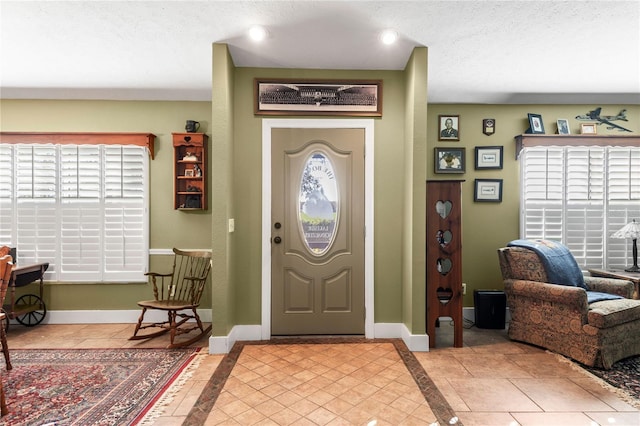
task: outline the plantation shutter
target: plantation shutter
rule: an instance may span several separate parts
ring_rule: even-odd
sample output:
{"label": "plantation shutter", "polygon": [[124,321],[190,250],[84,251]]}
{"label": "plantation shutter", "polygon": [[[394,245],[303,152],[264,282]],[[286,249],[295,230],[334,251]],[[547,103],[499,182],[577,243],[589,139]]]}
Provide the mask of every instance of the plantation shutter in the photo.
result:
{"label": "plantation shutter", "polygon": [[542,238],[560,241],[567,245],[582,268],[625,268],[630,258],[631,245],[629,241],[609,238],[610,235],[632,219],[640,217],[640,148],[628,147],[528,147],[523,150],[521,168],[521,238]]}
{"label": "plantation shutter", "polygon": [[[12,211],[16,228],[9,244],[3,241],[3,244],[12,245],[19,248],[19,264],[29,264],[44,261],[39,259],[56,259],[58,250],[57,237],[58,222],[57,183],[57,153],[54,145],[16,145],[15,150],[15,199]],[[59,264],[54,262],[49,268],[48,277],[53,276],[56,272]]]}
{"label": "plantation shutter", "polygon": [[128,147],[106,146],[105,151],[105,174],[104,247],[105,275],[111,280],[120,281],[132,274],[146,269],[148,253],[147,195],[148,191],[147,174],[147,164],[148,158],[144,150],[137,147]]}
{"label": "plantation shutter", "polygon": [[4,243],[8,243],[12,241],[12,231],[15,227],[12,214],[13,204],[14,183],[13,176],[13,151],[12,147],[8,145],[0,144],[0,244]]}
{"label": "plantation shutter", "polygon": [[102,254],[100,249],[102,245],[102,231],[101,174],[100,147],[92,145],[64,145],[59,147],[60,153],[60,183],[61,187],[60,200],[60,271],[58,279],[68,281],[100,281],[102,269]]}
{"label": "plantation shutter", "polygon": [[0,244],[18,247],[19,264],[49,262],[50,266],[44,278],[48,280],[71,282],[135,282],[146,281],[144,274],[148,268],[148,157],[145,147],[112,145],[86,145],[0,144]]}
{"label": "plantation shutter", "polygon": [[[632,148],[609,150],[608,157],[609,166],[608,173],[608,191],[609,199],[608,208],[606,213],[609,220],[608,236],[620,229],[633,219],[640,222],[640,147]],[[630,240],[608,238],[607,253],[609,261],[608,268],[623,269],[631,264],[632,248]]]}

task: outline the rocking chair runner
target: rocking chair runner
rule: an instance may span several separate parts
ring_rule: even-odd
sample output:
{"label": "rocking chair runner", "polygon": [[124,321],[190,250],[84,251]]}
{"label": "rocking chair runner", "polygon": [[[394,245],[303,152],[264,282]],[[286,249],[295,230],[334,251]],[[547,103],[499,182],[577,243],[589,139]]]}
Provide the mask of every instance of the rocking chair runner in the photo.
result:
{"label": "rocking chair runner", "polygon": [[[154,272],[147,273],[153,286],[154,300],[140,301],[138,305],[143,308],[133,335],[128,340],[139,340],[157,337],[170,331],[170,343],[168,348],[186,346],[197,341],[212,329],[211,324],[205,329],[197,312],[197,310],[211,267],[211,253],[204,251],[186,251],[173,248],[174,254],[173,271],[167,275]],[[144,324],[144,315],[150,309],[166,311],[168,316],[166,321]],[[195,330],[201,331],[190,340],[176,342],[175,337]],[[149,328],[157,328],[161,330],[144,334],[138,333]]]}

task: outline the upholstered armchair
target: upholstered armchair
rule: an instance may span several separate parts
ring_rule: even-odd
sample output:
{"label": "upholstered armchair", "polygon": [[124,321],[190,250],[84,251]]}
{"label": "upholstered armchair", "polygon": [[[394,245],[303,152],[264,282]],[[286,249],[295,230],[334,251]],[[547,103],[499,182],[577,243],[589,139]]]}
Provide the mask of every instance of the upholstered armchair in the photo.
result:
{"label": "upholstered armchair", "polygon": [[[504,288],[511,317],[507,334],[511,339],[536,345],[564,355],[585,365],[609,369],[617,361],[640,353],[640,300],[632,300],[633,285],[630,281],[583,276],[584,285],[579,285],[551,283],[539,254],[529,248],[512,246],[498,249],[499,262],[504,282]],[[594,291],[605,294],[622,296],[614,300],[598,300],[588,303]]]}

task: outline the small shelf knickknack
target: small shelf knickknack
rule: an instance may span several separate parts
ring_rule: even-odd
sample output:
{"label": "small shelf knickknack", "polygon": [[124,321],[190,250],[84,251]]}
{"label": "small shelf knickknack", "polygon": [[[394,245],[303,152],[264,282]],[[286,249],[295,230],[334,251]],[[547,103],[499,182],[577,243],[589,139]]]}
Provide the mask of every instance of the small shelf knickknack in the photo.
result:
{"label": "small shelf knickknack", "polygon": [[207,210],[206,185],[207,157],[207,146],[208,136],[202,133],[173,133],[174,161],[174,209],[183,210]]}

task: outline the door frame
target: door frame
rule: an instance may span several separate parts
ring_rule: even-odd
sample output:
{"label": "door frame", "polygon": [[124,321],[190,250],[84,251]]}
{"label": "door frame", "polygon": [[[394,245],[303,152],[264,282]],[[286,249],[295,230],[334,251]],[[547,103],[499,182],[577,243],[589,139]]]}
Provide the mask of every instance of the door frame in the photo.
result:
{"label": "door frame", "polygon": [[365,254],[364,265],[365,293],[364,297],[365,305],[365,338],[374,338],[374,270],[373,266],[374,244],[374,217],[373,213],[374,197],[374,181],[373,177],[374,163],[374,119],[262,119],[262,312],[261,339],[266,340],[271,339],[271,212],[271,196],[272,192],[271,179],[271,131],[275,128],[352,128],[365,129]]}

